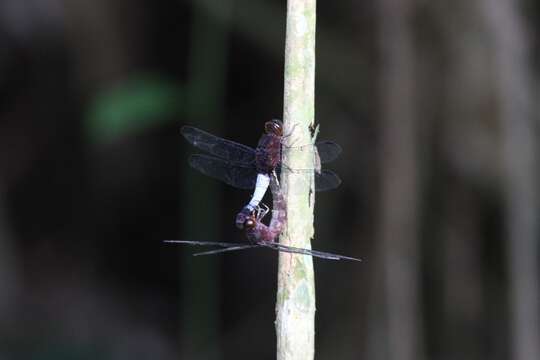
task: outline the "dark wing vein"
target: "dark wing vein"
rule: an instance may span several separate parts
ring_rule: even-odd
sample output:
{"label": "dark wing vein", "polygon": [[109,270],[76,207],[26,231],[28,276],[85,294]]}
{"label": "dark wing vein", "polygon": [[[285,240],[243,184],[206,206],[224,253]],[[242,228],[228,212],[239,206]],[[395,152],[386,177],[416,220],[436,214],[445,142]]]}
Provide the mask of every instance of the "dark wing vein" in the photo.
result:
{"label": "dark wing vein", "polygon": [[[332,190],[338,187],[342,182],[339,176],[335,172],[326,169],[321,171],[319,174],[312,169],[293,169],[286,167],[284,164],[282,167],[286,168],[289,172],[300,174],[310,173],[314,173],[315,177],[315,187],[316,191],[327,191]],[[278,168],[276,172],[279,178],[281,175],[282,170]]]}
{"label": "dark wing vein", "polygon": [[260,245],[257,245],[251,244],[249,245],[245,245],[230,247],[222,249],[213,250],[209,251],[201,252],[193,254],[193,256],[197,256],[212,255],[226,252],[233,251],[248,249],[260,247]]}
{"label": "dark wing vein", "polygon": [[306,255],[322,258],[330,260],[343,260],[362,261],[359,259],[355,258],[336,254],[307,249],[292,247],[277,243],[272,243],[261,243],[261,245],[270,248],[281,251]]}
{"label": "dark wing vein", "polygon": [[320,141],[316,143],[317,150],[320,158],[320,163],[326,163],[330,162],[334,160],[341,154],[342,150],[341,146],[331,141]]}
{"label": "dark wing vein", "polygon": [[341,180],[338,175],[334,172],[330,170],[322,170],[321,173],[315,173],[315,187],[316,191],[323,191],[332,190],[336,188],[341,184]]}
{"label": "dark wing vein", "polygon": [[206,175],[215,179],[220,180],[232,186],[242,189],[254,189],[256,182],[257,172],[255,167],[226,161],[222,159],[200,154],[196,154],[189,157],[189,164],[195,169]]}
{"label": "dark wing vein", "polygon": [[168,243],[174,243],[183,244],[194,245],[209,246],[213,246],[226,247],[224,248],[239,246],[244,246],[245,244],[236,243],[220,242],[197,241],[178,240],[163,240],[163,242]]}
{"label": "dark wing vein", "polygon": [[211,154],[230,161],[246,164],[254,163],[255,158],[255,150],[251,147],[228,140],[221,138],[191,126],[183,126],[181,132],[188,142],[200,149]]}

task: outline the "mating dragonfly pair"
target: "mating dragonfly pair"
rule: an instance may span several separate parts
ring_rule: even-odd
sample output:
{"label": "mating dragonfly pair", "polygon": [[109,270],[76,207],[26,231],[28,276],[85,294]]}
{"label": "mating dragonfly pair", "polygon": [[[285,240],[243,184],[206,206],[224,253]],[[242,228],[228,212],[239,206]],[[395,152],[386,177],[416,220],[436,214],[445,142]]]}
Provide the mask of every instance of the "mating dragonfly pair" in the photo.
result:
{"label": "mating dragonfly pair", "polygon": [[[355,258],[308,249],[298,248],[280,244],[276,240],[283,230],[286,220],[286,205],[276,174],[284,165],[281,161],[281,152],[284,136],[282,123],[278,120],[272,120],[265,123],[265,131],[255,149],[235,142],[218,137],[191,126],[184,126],[181,132],[188,142],[211,155],[197,154],[190,156],[189,162],[192,167],[204,174],[222,181],[232,186],[243,189],[255,189],[250,201],[236,216],[236,226],[245,230],[249,244],[176,240],[164,240],[168,243],[174,243],[220,247],[220,249],[196,253],[195,256],[213,254],[260,247],[291,253],[295,253],[333,260],[348,260],[361,261]],[[335,172],[320,169],[320,164],[334,160],[341,152],[339,145],[329,141],[316,142],[316,158],[313,169],[293,170],[315,172],[315,189],[319,191],[330,190],[338,187],[341,181]],[[268,226],[261,222],[270,210],[260,202],[270,185],[273,201],[272,217]]]}

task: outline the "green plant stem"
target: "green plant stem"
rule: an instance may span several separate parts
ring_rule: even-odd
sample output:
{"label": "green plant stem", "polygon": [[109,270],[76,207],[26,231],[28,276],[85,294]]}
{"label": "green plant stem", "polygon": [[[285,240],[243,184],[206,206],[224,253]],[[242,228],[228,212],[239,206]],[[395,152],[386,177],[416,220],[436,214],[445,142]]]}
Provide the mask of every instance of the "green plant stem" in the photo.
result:
{"label": "green plant stem", "polygon": [[[316,0],[288,0],[287,9],[284,91],[284,123],[287,145],[309,144],[313,141],[310,130],[314,123],[315,38],[316,12]],[[314,359],[315,284],[312,258],[308,256],[294,255],[280,252],[278,270],[278,284],[276,312],[277,360],[305,359]],[[292,246],[310,248],[310,241],[314,234],[313,221],[314,199],[314,176],[301,174],[284,170],[281,177],[281,184],[287,204],[287,226],[280,238],[280,242]],[[313,151],[290,151],[284,146],[283,160],[292,168],[307,168],[313,165]]]}

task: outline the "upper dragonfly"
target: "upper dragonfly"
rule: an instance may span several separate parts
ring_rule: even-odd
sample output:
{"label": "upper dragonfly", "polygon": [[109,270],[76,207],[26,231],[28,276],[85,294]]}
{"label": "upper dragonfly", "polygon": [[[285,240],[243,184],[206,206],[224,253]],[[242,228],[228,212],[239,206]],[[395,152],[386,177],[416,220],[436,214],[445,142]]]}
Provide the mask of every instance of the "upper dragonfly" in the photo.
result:
{"label": "upper dragonfly", "polygon": [[275,172],[270,175],[270,187],[272,192],[273,202],[272,216],[269,225],[264,224],[262,221],[269,211],[269,207],[258,205],[254,211],[246,218],[244,226],[248,244],[219,242],[192,241],[178,240],[165,240],[165,242],[204,246],[214,246],[222,248],[219,249],[196,253],[195,256],[216,254],[225,252],[262,247],[284,252],[307,255],[330,260],[344,260],[361,261],[360,259],[331,253],[308,249],[293,247],[281,244],[276,240],[284,228],[287,217],[285,200],[279,186]]}
{"label": "upper dragonfly", "polygon": [[[265,123],[265,131],[261,137],[255,149],[245,145],[221,138],[191,126],[184,126],[181,130],[182,135],[193,145],[200,149],[209,153],[214,156],[200,154],[190,155],[189,162],[191,166],[206,175],[215,178],[235,187],[243,189],[255,189],[250,201],[238,215],[236,224],[241,229],[248,215],[253,212],[264,196],[270,182],[270,174],[282,165],[281,150],[284,136],[282,121],[274,119]],[[333,161],[341,152],[341,146],[328,140],[315,143],[319,159],[314,164],[313,168],[293,171],[315,171],[315,190],[320,191],[330,190],[339,186],[341,181],[338,175],[332,171],[318,169],[318,164]]]}

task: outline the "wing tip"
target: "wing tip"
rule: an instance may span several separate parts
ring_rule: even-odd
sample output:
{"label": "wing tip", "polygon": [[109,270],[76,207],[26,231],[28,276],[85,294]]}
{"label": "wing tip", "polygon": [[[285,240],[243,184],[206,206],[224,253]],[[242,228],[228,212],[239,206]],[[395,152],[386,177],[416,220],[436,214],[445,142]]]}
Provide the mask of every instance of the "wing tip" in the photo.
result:
{"label": "wing tip", "polygon": [[[326,177],[331,178],[333,179],[327,183],[327,186],[324,186],[325,180],[321,179],[320,185],[324,185],[322,189],[317,189],[317,191],[324,191],[333,190],[339,187],[342,183],[342,181],[338,174],[331,170],[327,169],[323,169],[320,175],[326,175]],[[316,188],[317,186],[317,180],[318,182],[317,176],[315,180],[316,182]]]}
{"label": "wing tip", "polygon": [[341,260],[349,260],[359,262],[363,262],[363,260],[359,258],[349,257],[345,257]]}
{"label": "wing tip", "polygon": [[202,132],[202,130],[200,130],[192,126],[188,125],[184,125],[180,128],[180,132],[183,137],[190,143],[195,146],[197,146],[196,140],[197,134]]}
{"label": "wing tip", "polygon": [[343,149],[339,144],[335,143],[334,143],[336,147],[336,151],[335,158],[339,157],[343,151]]}
{"label": "wing tip", "polygon": [[190,129],[191,128],[192,128],[191,126],[187,125],[182,125],[180,129],[180,133],[184,136],[186,136],[186,131]]}
{"label": "wing tip", "polygon": [[335,173],[334,172],[336,183],[336,187],[340,186],[342,183],[342,181],[340,177]]}

